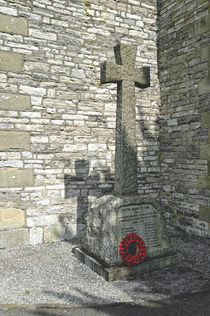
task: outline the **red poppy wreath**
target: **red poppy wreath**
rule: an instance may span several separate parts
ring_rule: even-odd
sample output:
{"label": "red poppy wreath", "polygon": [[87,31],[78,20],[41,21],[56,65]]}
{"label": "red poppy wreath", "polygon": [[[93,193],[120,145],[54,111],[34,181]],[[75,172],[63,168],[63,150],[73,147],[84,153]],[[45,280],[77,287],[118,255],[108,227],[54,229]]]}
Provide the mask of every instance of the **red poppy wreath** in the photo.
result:
{"label": "red poppy wreath", "polygon": [[144,260],[146,256],[146,247],[144,242],[142,238],[141,238],[136,234],[128,234],[124,237],[123,237],[120,243],[119,248],[119,252],[122,259],[127,265],[131,265],[138,264]]}

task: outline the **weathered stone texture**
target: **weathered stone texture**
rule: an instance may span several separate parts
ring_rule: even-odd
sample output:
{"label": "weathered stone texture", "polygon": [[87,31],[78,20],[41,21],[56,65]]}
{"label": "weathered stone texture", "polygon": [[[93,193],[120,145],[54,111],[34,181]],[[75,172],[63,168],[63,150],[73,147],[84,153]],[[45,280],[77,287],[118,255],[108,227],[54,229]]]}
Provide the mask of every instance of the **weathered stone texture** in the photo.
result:
{"label": "weathered stone texture", "polygon": [[17,149],[30,150],[30,134],[26,132],[22,132],[4,131],[0,131],[0,151],[14,150]]}
{"label": "weathered stone texture", "polygon": [[208,207],[200,207],[199,212],[199,220],[204,221],[210,223],[210,208]]}
{"label": "weathered stone texture", "polygon": [[[195,34],[198,35],[202,35],[205,33],[209,32],[210,26],[210,8],[209,1],[207,0],[197,0],[198,11],[200,7],[203,12],[201,12],[206,14],[202,14],[202,17],[197,19],[195,22]],[[204,10],[205,8],[205,12]]]}
{"label": "weathered stone texture", "polygon": [[22,227],[25,225],[25,213],[23,210],[11,208],[0,208],[0,229],[8,229]]}
{"label": "weathered stone texture", "polygon": [[8,52],[0,51],[0,70],[6,71],[9,72],[9,71],[14,72],[21,72],[23,69],[23,55],[22,55],[18,53]]}
{"label": "weathered stone texture", "polygon": [[136,105],[135,92],[135,84],[143,88],[149,87],[150,83],[150,71],[148,67],[146,67],[139,69],[135,68],[136,54],[136,46],[121,44],[114,47],[115,53],[116,64],[111,61],[103,63],[101,67],[101,83],[113,83],[117,82],[117,109],[116,122],[115,167],[115,181],[114,190],[115,194],[122,195],[126,194],[129,195],[138,193],[137,180],[137,157],[136,134],[136,113],[135,109]]}
{"label": "weathered stone texture", "polygon": [[201,96],[210,93],[210,45],[207,45],[209,46],[203,48],[201,51],[201,62],[203,63],[207,62],[208,64],[208,70],[207,77],[201,79],[198,85],[198,95]]}
{"label": "weathered stone texture", "polygon": [[145,200],[138,196],[121,196],[107,195],[98,199],[89,210],[89,212],[86,218],[85,233],[82,242],[82,248],[106,266],[119,266],[123,263],[119,253],[119,246],[122,238],[131,233],[135,233],[143,239],[146,247],[146,258],[149,259],[174,253],[172,246],[166,232],[163,208],[158,202],[151,199]]}
{"label": "weathered stone texture", "polygon": [[30,97],[28,96],[18,94],[2,93],[1,91],[0,96],[0,110],[4,110],[13,111],[17,110],[18,111],[23,111],[29,109],[30,109],[31,105],[30,101]]}
{"label": "weathered stone texture", "polygon": [[[160,117],[160,153],[161,169],[163,188],[161,195],[165,204],[170,206],[174,209],[174,213],[170,215],[170,222],[176,226],[188,232],[204,236],[208,235],[208,225],[202,223],[203,213],[202,209],[208,206],[210,202],[208,169],[209,151],[209,139],[208,135],[209,121],[209,95],[210,91],[209,78],[209,70],[210,60],[208,44],[209,32],[209,0],[174,1],[173,5],[169,0],[164,0],[160,2],[159,12],[160,16],[159,23],[159,71],[161,100]],[[185,221],[179,220],[181,215],[193,220]],[[200,218],[200,222],[196,218]]]}
{"label": "weathered stone texture", "polygon": [[10,248],[19,246],[23,246],[29,244],[29,236],[28,229],[24,228],[20,228],[22,229],[6,230],[0,231],[0,248]]}
{"label": "weathered stone texture", "polygon": [[28,35],[28,26],[27,19],[26,19],[22,17],[16,17],[8,15],[2,14],[0,12],[0,32],[4,32],[12,34]]}
{"label": "weathered stone texture", "polygon": [[[120,42],[137,46],[136,68],[151,66],[151,86],[148,90],[136,89],[136,116],[137,148],[138,194],[157,198],[160,185],[158,134],[159,97],[157,71],[156,22],[156,1],[152,0],[148,6],[146,0],[141,2],[109,1],[45,1],[41,4],[37,1],[9,1],[1,3],[0,13],[6,15],[7,21],[24,21],[24,31],[20,34],[21,25],[12,33],[10,24],[4,25],[0,37],[0,130],[26,133],[30,133],[31,148],[5,149],[0,152],[0,174],[3,191],[0,195],[0,203],[9,201],[11,207],[26,210],[26,227],[29,228],[30,243],[35,244],[56,239],[56,229],[61,229],[60,214],[65,222],[65,232],[58,233],[59,238],[71,239],[83,236],[84,216],[87,212],[88,205],[101,195],[113,192],[114,176],[115,138],[117,86],[111,83],[103,86],[100,83],[100,64],[109,59],[114,59],[113,47]],[[25,27],[28,20],[27,33]]]}
{"label": "weathered stone texture", "polygon": [[44,241],[45,243],[54,241],[63,240],[64,240],[66,236],[65,232],[65,228],[62,226],[55,226],[51,227],[46,227],[44,230]]}
{"label": "weathered stone texture", "polygon": [[41,244],[43,241],[43,228],[39,227],[38,228],[34,227],[35,228],[30,229],[30,244],[33,245]]}
{"label": "weathered stone texture", "polygon": [[[36,1],[30,2],[9,0],[1,3],[0,12],[8,23],[3,24],[0,35],[0,131],[30,133],[31,146],[24,145],[17,150],[13,147],[0,152],[0,174],[3,191],[0,195],[0,203],[11,203],[8,207],[26,210],[26,223],[30,223],[30,242],[34,244],[44,242],[44,231],[51,227],[60,227],[59,214],[65,218],[69,239],[82,236],[85,215],[89,205],[99,196],[113,192],[115,168],[114,167],[117,90],[116,84],[111,83],[101,86],[100,81],[100,64],[107,60],[114,60],[113,47],[120,43],[131,44],[137,47],[136,68],[151,66],[151,86],[147,89],[136,89],[137,175],[138,194],[145,197],[158,198],[160,190],[163,203],[173,206],[175,214],[184,214],[195,219],[190,226],[178,223],[185,230],[204,235],[208,228],[196,219],[199,214],[199,207],[209,207],[209,190],[203,187],[210,175],[208,158],[205,153],[209,145],[209,92],[208,88],[209,72],[209,56],[208,41],[209,1],[205,0],[174,1],[164,0],[159,2],[159,23],[157,27],[157,4],[155,0],[147,1],[72,1],[44,1],[41,5]],[[159,87],[157,60],[157,29],[159,29],[158,56],[161,91]],[[16,21],[16,29],[12,28],[10,21]],[[42,221],[44,216],[51,216],[48,221]],[[161,92],[161,113],[159,112],[160,92]],[[162,131],[159,136],[159,125]],[[208,23],[203,24],[202,18]],[[161,141],[161,155],[159,141]]]}
{"label": "weathered stone texture", "polygon": [[33,186],[34,182],[33,170],[21,170],[14,168],[10,168],[6,169],[2,168],[0,170],[0,186],[1,188],[18,187]]}

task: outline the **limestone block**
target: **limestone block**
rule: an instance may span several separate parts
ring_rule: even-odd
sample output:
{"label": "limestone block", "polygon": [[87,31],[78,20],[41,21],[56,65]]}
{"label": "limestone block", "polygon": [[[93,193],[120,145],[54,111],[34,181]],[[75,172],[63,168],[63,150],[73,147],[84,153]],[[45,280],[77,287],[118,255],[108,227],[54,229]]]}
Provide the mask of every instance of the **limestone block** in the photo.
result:
{"label": "limestone block", "polygon": [[33,170],[29,169],[19,170],[21,169],[11,168],[3,168],[1,169],[0,170],[0,187],[5,187],[3,188],[12,187],[18,187],[33,186],[34,182],[34,179]]}
{"label": "limestone block", "polygon": [[21,158],[14,160],[0,160],[0,168],[23,168],[23,161],[19,160]]}
{"label": "limestone block", "polygon": [[199,220],[203,221],[210,222],[210,208],[208,207],[200,206],[199,211]]}
{"label": "limestone block", "polygon": [[66,153],[66,151],[69,152],[67,151],[72,152],[82,152],[80,151],[85,152],[87,149],[87,145],[85,144],[67,144],[66,146],[65,144],[63,149]]}
{"label": "limestone block", "polygon": [[204,47],[201,51],[201,62],[205,62],[209,60],[210,58],[210,45],[206,47]]}
{"label": "limestone block", "polygon": [[17,9],[13,8],[0,6],[0,12],[5,14],[10,15],[17,16]]}
{"label": "limestone block", "polygon": [[15,94],[7,93],[0,93],[0,110],[16,110],[23,111],[31,108],[30,97],[28,96]]}
{"label": "limestone block", "polygon": [[28,22],[26,18],[20,17],[16,17],[8,15],[2,14],[0,14],[0,31],[12,34],[26,35],[27,37],[28,33]]}
{"label": "limestone block", "polygon": [[32,87],[24,85],[20,85],[20,92],[23,93],[24,93],[36,96],[42,96],[46,95],[46,90],[47,89],[43,88]]}
{"label": "limestone block", "polygon": [[210,127],[210,112],[203,112],[202,115],[201,122],[201,126],[202,128],[206,128]]}
{"label": "limestone block", "polygon": [[202,230],[203,231],[207,232],[208,228],[208,223],[204,220],[199,219],[195,219],[194,228],[196,229],[200,229],[202,234]]}
{"label": "limestone block", "polygon": [[206,5],[208,0],[197,0],[197,5],[199,6],[204,4],[205,3]]}
{"label": "limestone block", "polygon": [[44,242],[46,243],[59,240],[64,240],[65,238],[65,227],[60,225],[55,226],[47,227],[44,230]]}
{"label": "limestone block", "polygon": [[0,52],[0,70],[4,71],[19,72],[23,71],[23,64],[24,60],[23,59],[23,55],[16,53],[1,51]]}
{"label": "limestone block", "polygon": [[5,74],[1,73],[0,76],[0,82],[5,83],[7,82],[7,76]]}
{"label": "limestone block", "polygon": [[202,18],[195,22],[195,35],[200,35],[204,33],[209,31],[210,27],[210,15],[209,15],[202,17]]}
{"label": "limestone block", "polygon": [[58,40],[57,39],[57,34],[55,33],[47,32],[43,32],[36,29],[31,29],[29,32],[29,36],[32,37],[42,39],[54,41]]}
{"label": "limestone block", "polygon": [[0,131],[0,151],[6,151],[12,149],[20,149],[29,150],[30,148],[30,133],[26,132],[22,132],[6,131]]}
{"label": "limestone block", "polygon": [[39,227],[34,228],[30,229],[30,244],[33,245],[41,244],[43,240],[43,228]]}
{"label": "limestone block", "polygon": [[75,78],[84,79],[85,77],[85,73],[83,69],[73,69],[72,72],[72,77]]}
{"label": "limestone block", "polygon": [[[198,94],[201,95],[210,93],[210,47],[209,45],[205,47],[201,50],[201,62],[204,62],[209,61],[209,64],[208,77],[204,78],[199,82],[198,87]],[[210,21],[210,14],[209,16],[209,21]],[[210,26],[210,22],[209,22],[209,26]]]}
{"label": "limestone block", "polygon": [[24,65],[24,69],[29,72],[34,72],[32,71],[39,72],[48,72],[50,69],[50,65],[46,63],[42,62],[36,62],[26,61]]}
{"label": "limestone block", "polygon": [[198,95],[202,95],[210,93],[210,78],[205,78],[201,80],[198,85]]}
{"label": "limestone block", "polygon": [[25,224],[25,213],[24,211],[20,209],[10,208],[0,208],[0,229],[4,229],[15,228],[23,227]]}
{"label": "limestone block", "polygon": [[28,229],[24,228],[20,228],[22,229],[17,229],[5,231],[0,231],[0,248],[10,248],[25,245],[29,244],[29,236]]}
{"label": "limestone block", "polygon": [[200,146],[200,158],[203,159],[210,159],[210,144],[204,144]]}
{"label": "limestone block", "polygon": [[53,215],[49,215],[37,216],[28,217],[26,221],[27,226],[31,227],[38,226],[55,225],[58,221],[58,216],[54,214]]}
{"label": "limestone block", "polygon": [[203,188],[207,189],[210,189],[210,176],[206,177],[200,177],[198,178],[197,187],[199,189],[205,189]]}

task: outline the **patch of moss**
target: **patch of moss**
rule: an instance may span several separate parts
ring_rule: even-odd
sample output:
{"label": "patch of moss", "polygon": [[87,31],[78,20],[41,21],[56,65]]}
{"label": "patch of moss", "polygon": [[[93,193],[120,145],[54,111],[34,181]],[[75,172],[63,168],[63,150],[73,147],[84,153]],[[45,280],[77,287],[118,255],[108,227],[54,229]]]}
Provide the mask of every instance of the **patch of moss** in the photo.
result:
{"label": "patch of moss", "polygon": [[100,81],[98,80],[97,80],[95,85],[98,87],[102,86],[101,85]]}
{"label": "patch of moss", "polygon": [[30,294],[30,290],[25,290],[25,295],[29,295]]}
{"label": "patch of moss", "polygon": [[88,13],[88,9],[86,7],[85,9],[84,7],[85,15],[91,18],[94,16]]}
{"label": "patch of moss", "polygon": [[12,310],[16,308],[16,306],[10,305],[6,307],[8,310]]}
{"label": "patch of moss", "polygon": [[180,215],[176,213],[172,213],[174,214],[171,214],[171,218],[175,220],[178,220],[180,216]]}
{"label": "patch of moss", "polygon": [[83,0],[83,1],[86,6],[90,6],[90,4],[89,0]]}

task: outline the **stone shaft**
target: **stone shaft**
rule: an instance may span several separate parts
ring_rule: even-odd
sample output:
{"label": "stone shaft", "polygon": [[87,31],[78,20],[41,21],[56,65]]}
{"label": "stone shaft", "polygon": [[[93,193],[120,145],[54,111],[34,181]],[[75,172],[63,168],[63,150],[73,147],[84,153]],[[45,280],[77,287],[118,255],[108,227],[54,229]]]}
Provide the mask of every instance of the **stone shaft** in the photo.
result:
{"label": "stone shaft", "polygon": [[[136,193],[137,195],[137,168],[136,145],[136,129],[135,96],[135,85],[133,81],[125,80],[118,84],[117,105],[117,112],[116,133],[115,174],[115,194],[126,194],[128,195]],[[127,91],[127,95],[123,94],[123,91]]]}
{"label": "stone shaft", "polygon": [[101,68],[101,83],[117,82],[117,109],[116,128],[115,161],[115,186],[114,188],[115,194],[124,195],[122,194],[128,195],[137,194],[137,161],[136,138],[136,116],[135,107],[136,103],[135,96],[135,84],[141,88],[147,88],[150,84],[149,71],[149,67],[135,68],[136,52],[136,47],[125,44],[120,44],[114,47],[116,64],[110,61],[105,62]]}

